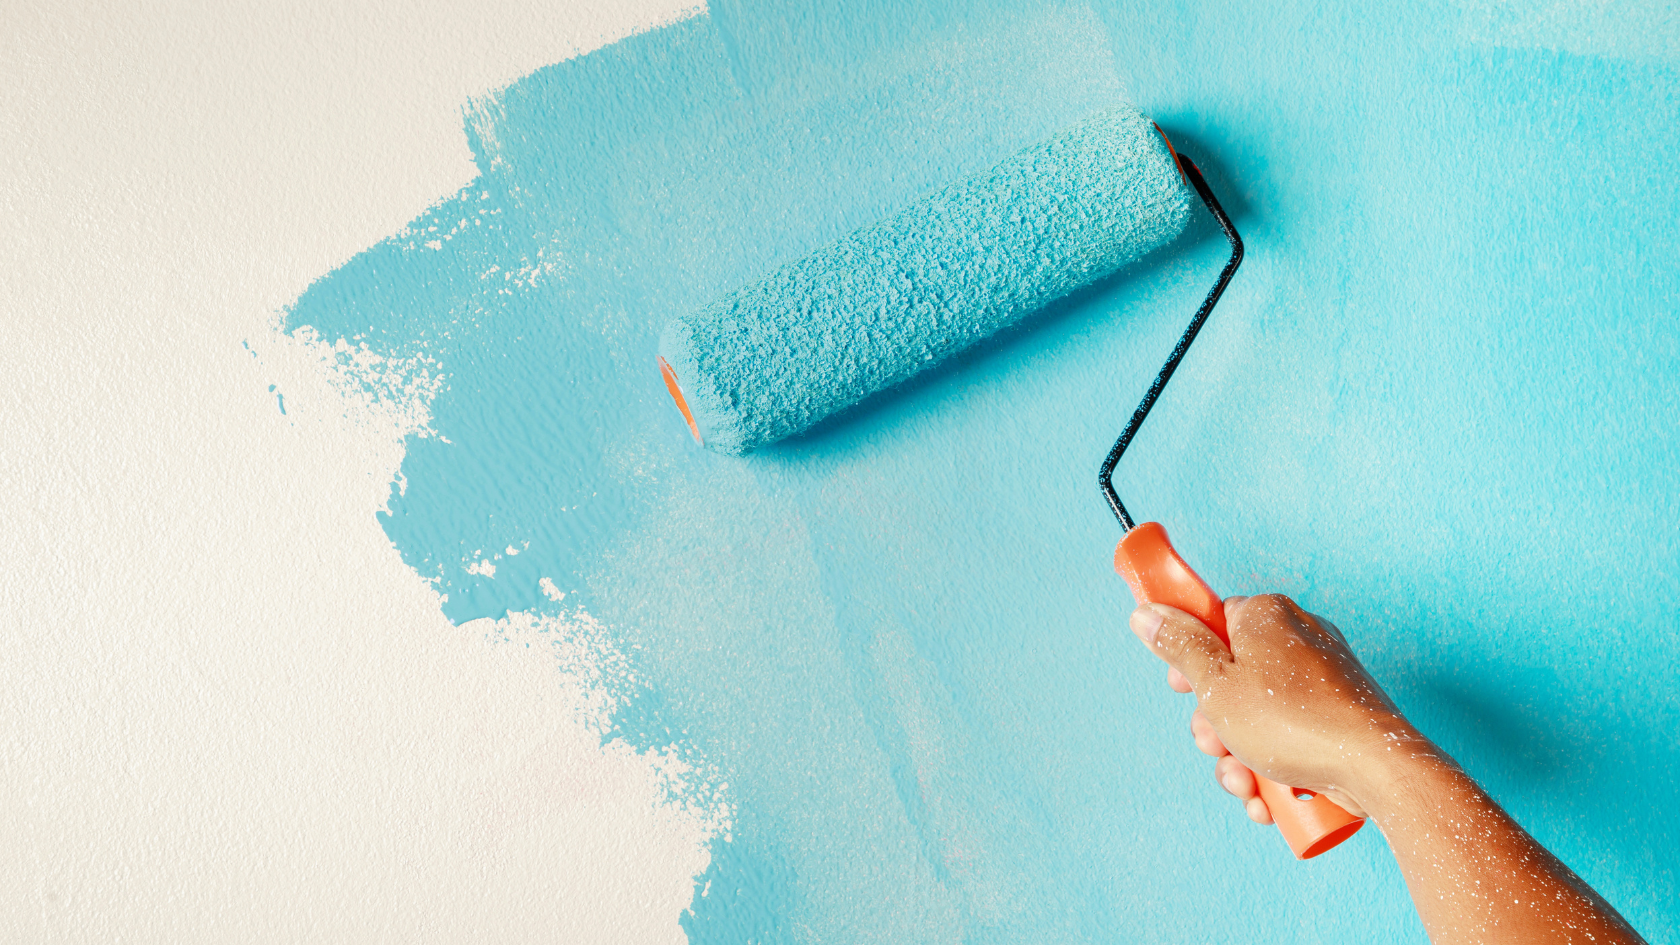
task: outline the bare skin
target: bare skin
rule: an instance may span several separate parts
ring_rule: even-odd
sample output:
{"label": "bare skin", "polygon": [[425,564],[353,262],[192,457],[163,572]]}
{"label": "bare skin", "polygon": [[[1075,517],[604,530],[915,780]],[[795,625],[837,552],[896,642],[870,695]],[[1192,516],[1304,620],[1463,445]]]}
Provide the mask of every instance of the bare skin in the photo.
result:
{"label": "bare skin", "polygon": [[1388,839],[1433,945],[1488,943],[1644,945],[1643,940],[1607,902],[1521,828],[1446,754],[1417,731],[1361,665],[1334,624],[1303,611],[1286,596],[1268,595],[1225,600],[1230,648],[1196,618],[1173,608],[1150,604],[1135,610],[1130,628],[1169,666],[1168,683],[1176,692],[1197,694],[1198,709],[1192,718],[1192,734],[1199,749],[1216,759],[1215,778],[1257,824],[1271,824],[1271,814],[1257,792],[1255,771],[1280,783],[1322,792],[1352,813],[1368,816]]}

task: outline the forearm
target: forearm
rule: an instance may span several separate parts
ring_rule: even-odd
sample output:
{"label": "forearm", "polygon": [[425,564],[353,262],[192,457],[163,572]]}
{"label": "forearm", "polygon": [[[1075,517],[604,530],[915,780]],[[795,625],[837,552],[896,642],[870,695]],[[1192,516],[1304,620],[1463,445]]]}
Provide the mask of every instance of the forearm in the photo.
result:
{"label": "forearm", "polygon": [[1604,901],[1510,817],[1446,755],[1428,744],[1379,765],[1360,792],[1360,801],[1389,842],[1433,945],[1468,943],[1582,943],[1586,945],[1643,945],[1640,936]]}

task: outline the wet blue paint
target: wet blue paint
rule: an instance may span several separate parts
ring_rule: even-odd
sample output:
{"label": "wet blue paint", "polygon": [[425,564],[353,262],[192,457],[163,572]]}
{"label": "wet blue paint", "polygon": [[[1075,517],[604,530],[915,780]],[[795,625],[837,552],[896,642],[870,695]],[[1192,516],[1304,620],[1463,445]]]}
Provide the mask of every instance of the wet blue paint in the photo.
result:
{"label": "wet blue paint", "polygon": [[[1399,876],[1374,830],[1311,864],[1293,864],[1274,833],[1249,826],[1185,737],[1189,709],[1122,628],[1131,600],[1108,562],[1118,532],[1094,489],[1095,467],[1217,269],[1224,247],[1203,216],[1169,249],[886,398],[744,460],[695,448],[652,366],[661,325],[1121,97],[1138,102],[1202,165],[1248,240],[1247,262],[1115,479],[1131,507],[1170,526],[1180,547],[1222,591],[1281,590],[1335,619],[1410,714],[1654,941],[1678,934],[1679,699],[1666,656],[1680,641],[1673,601],[1680,592],[1680,335],[1673,331],[1680,110],[1673,58],[1492,45],[1478,22],[1425,3],[1326,14],[1310,5],[991,3],[958,11],[882,2],[792,13],[781,3],[718,4],[711,13],[536,72],[469,113],[481,178],[308,290],[287,320],[394,355],[430,354],[450,376],[432,408],[437,437],[413,440],[383,526],[411,565],[439,582],[452,620],[549,607],[536,582],[547,575],[620,634],[646,687],[618,717],[618,734],[637,744],[689,743],[723,774],[740,813],[684,923],[692,941],[1423,941]],[[488,579],[463,570],[473,560],[527,542]]]}

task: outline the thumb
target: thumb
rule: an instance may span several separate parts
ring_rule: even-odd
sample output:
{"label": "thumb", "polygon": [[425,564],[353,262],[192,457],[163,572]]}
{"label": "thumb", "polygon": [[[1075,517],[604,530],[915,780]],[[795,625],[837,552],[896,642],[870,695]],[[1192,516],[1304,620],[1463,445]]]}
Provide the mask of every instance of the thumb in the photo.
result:
{"label": "thumb", "polygon": [[1206,681],[1211,674],[1222,672],[1225,665],[1234,661],[1231,652],[1212,630],[1192,615],[1165,605],[1150,603],[1140,606],[1133,614],[1129,623],[1134,631],[1154,653],[1185,676],[1200,695],[1204,690]]}

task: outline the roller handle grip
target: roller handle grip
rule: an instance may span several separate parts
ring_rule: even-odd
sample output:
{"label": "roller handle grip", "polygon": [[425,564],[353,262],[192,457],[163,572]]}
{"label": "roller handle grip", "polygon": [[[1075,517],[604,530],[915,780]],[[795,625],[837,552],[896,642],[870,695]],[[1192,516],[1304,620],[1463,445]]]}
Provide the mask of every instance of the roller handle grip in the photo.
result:
{"label": "roller handle grip", "polygon": [[[1144,523],[1130,530],[1115,549],[1115,569],[1126,581],[1138,603],[1159,603],[1187,612],[1209,626],[1226,645],[1230,644],[1222,599],[1180,558],[1160,523]],[[1355,817],[1321,794],[1282,785],[1256,774],[1260,794],[1296,859],[1309,859],[1330,849],[1354,834],[1364,823],[1364,819]]]}

